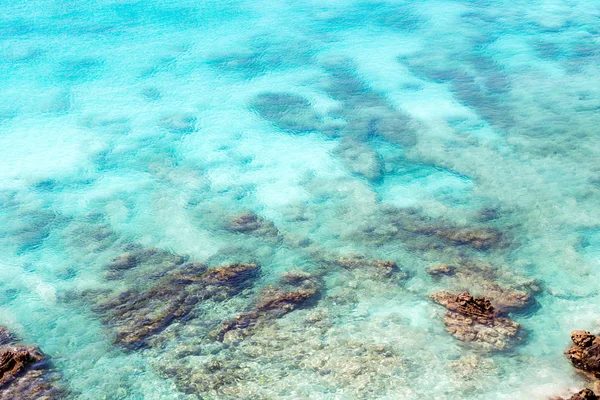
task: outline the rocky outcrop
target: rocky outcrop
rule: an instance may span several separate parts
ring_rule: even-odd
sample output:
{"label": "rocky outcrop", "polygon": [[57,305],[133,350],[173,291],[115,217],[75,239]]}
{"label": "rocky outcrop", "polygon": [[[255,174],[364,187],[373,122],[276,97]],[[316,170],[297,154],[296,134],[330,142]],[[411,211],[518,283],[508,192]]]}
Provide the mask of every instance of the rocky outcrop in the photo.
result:
{"label": "rocky outcrop", "polygon": [[250,104],[250,108],[261,116],[281,129],[291,133],[300,134],[312,131],[318,130],[322,123],[321,117],[315,112],[310,102],[305,98],[296,94],[268,92],[257,95]]}
{"label": "rocky outcrop", "polygon": [[318,281],[310,275],[302,272],[292,272],[283,276],[280,287],[267,286],[261,293],[255,305],[251,311],[239,314],[231,320],[224,321],[219,331],[213,335],[219,340],[223,341],[226,335],[231,336],[236,333],[238,337],[243,337],[248,335],[254,327],[267,321],[281,317],[290,312],[306,304],[317,297],[320,285]]}
{"label": "rocky outcrop", "polygon": [[185,257],[168,252],[160,249],[152,248],[146,248],[134,245],[131,245],[126,247],[126,251],[113,259],[105,265],[105,277],[110,280],[123,279],[127,274],[138,273],[146,278],[156,278],[168,271],[178,267],[186,261]]}
{"label": "rocky outcrop", "polygon": [[113,329],[115,342],[129,349],[143,347],[148,345],[148,339],[176,321],[188,317],[191,312],[198,302],[208,299],[221,300],[228,298],[243,288],[247,281],[257,276],[258,268],[255,264],[236,264],[209,269],[203,264],[190,263],[174,270],[148,290],[128,290],[96,305],[95,309],[101,316],[102,322]]}
{"label": "rocky outcrop", "polygon": [[577,393],[573,394],[568,400],[599,400],[600,398],[590,389],[586,388]]}
{"label": "rocky outcrop", "polygon": [[50,368],[49,359],[36,347],[16,344],[14,337],[9,331],[4,328],[0,327],[0,338],[2,342],[0,349],[0,398],[8,400],[27,399],[35,399],[58,400],[65,394],[64,390],[57,386],[58,373]]}
{"label": "rocky outcrop", "polygon": [[[447,278],[451,290],[460,291],[468,291],[485,295],[497,310],[504,313],[526,310],[536,302],[530,292],[537,292],[541,289],[536,286],[535,282],[525,281],[509,273],[504,272],[488,264],[478,261],[464,259],[454,264],[439,264],[431,266],[427,270],[428,274],[437,279]],[[502,286],[495,281],[498,280],[510,282],[510,287]]]}
{"label": "rocky outcrop", "polygon": [[565,353],[567,357],[571,362],[575,368],[593,382],[600,380],[600,337],[594,335],[589,332],[581,330],[576,330],[571,333],[571,339],[573,344]]}
{"label": "rocky outcrop", "polygon": [[520,325],[504,316],[492,306],[491,302],[486,297],[475,297],[466,292],[457,295],[446,291],[442,291],[431,296],[431,299],[447,308],[444,318],[446,330],[458,339],[462,341],[474,343],[487,350],[501,350],[509,348],[518,337]]}
{"label": "rocky outcrop", "polygon": [[548,400],[600,400],[600,396],[599,398],[591,389],[586,388],[574,394],[570,397],[567,399],[565,399],[561,397],[554,397]]}

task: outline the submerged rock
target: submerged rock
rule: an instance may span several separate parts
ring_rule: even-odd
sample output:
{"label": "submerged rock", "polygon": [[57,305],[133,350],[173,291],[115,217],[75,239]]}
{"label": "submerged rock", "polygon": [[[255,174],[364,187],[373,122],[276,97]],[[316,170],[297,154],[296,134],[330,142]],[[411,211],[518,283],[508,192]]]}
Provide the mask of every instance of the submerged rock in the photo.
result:
{"label": "submerged rock", "polygon": [[379,155],[366,143],[356,140],[342,140],[339,145],[334,151],[335,154],[349,171],[355,174],[360,175],[371,181],[379,179],[382,173],[382,164]]}
{"label": "submerged rock", "polygon": [[438,264],[427,268],[427,273],[432,276],[434,277],[445,276],[451,276],[455,274],[456,267],[452,265],[446,264]]}
{"label": "submerged rock", "polygon": [[[429,267],[426,271],[435,278],[447,277],[452,284],[452,290],[459,291],[466,291],[483,294],[494,306],[497,310],[504,313],[524,310],[529,308],[536,302],[530,292],[536,293],[539,289],[535,282],[519,280],[519,278],[484,262],[463,258],[453,265],[445,264],[440,264]],[[502,286],[495,281],[499,279],[510,282],[509,287]]]}
{"label": "submerged rock", "polygon": [[345,269],[353,270],[354,269],[370,269],[380,276],[388,278],[400,273],[401,271],[396,262],[387,260],[371,260],[361,255],[353,254],[349,254],[344,256],[343,256],[334,261],[335,264]]}
{"label": "submerged rock", "polygon": [[36,346],[27,346],[14,343],[14,338],[6,328],[0,327],[4,342],[0,348],[0,398],[8,400],[36,399],[57,400],[64,397],[65,391],[57,386],[58,373],[50,368],[49,359]]}
{"label": "submerged rock", "polygon": [[137,348],[146,346],[149,338],[158,333],[175,321],[188,317],[191,312],[198,302],[211,298],[217,300],[222,300],[240,291],[248,280],[256,276],[259,268],[254,264],[235,264],[214,268],[209,270],[202,264],[189,263],[173,271],[148,290],[129,290],[97,305],[94,310],[101,314],[101,321],[115,331],[115,342],[129,349]]}
{"label": "submerged rock", "polygon": [[316,113],[307,99],[301,96],[293,94],[268,92],[257,95],[251,103],[250,108],[256,111],[260,116],[273,123],[282,129],[295,133],[303,133],[318,130],[322,123],[321,119]]}
{"label": "submerged rock", "polygon": [[486,297],[473,297],[467,291],[457,295],[449,292],[443,291],[430,296],[433,300],[448,309],[444,317],[447,331],[462,341],[476,343],[489,350],[500,350],[508,348],[517,337],[520,329],[519,324],[505,317],[495,309]]}
{"label": "submerged rock", "polygon": [[281,287],[268,286],[261,293],[258,300],[252,310],[248,312],[239,314],[231,320],[224,321],[221,328],[215,335],[218,340],[223,341],[226,335],[230,336],[235,331],[239,337],[248,335],[251,329],[257,325],[273,319],[278,318],[304,305],[310,300],[314,299],[318,294],[320,285],[317,280],[310,275],[302,272],[293,272],[284,275]]}
{"label": "submerged rock", "polygon": [[263,218],[252,212],[246,212],[241,214],[240,214],[231,219],[227,225],[227,229],[234,232],[252,234],[259,236],[265,236],[276,237],[279,233],[277,229],[273,223]]}
{"label": "submerged rock", "polygon": [[561,398],[563,397],[554,397],[548,400],[600,400],[600,396],[599,398],[591,389],[586,388],[578,392],[573,394],[572,396],[567,399]]}
{"label": "submerged rock", "polygon": [[597,383],[600,379],[600,337],[594,335],[589,332],[581,330],[576,330],[571,333],[571,339],[574,344],[565,352],[566,355],[576,369],[592,381]]}
{"label": "submerged rock", "polygon": [[417,232],[430,235],[435,235],[441,239],[457,245],[465,245],[480,250],[486,250],[493,248],[501,247],[505,245],[502,233],[493,228],[487,227],[455,227],[433,226],[425,226],[417,228]]}
{"label": "submerged rock", "polygon": [[157,248],[145,248],[134,246],[130,246],[127,252],[121,254],[105,265],[106,272],[105,277],[110,280],[121,279],[130,271],[135,269],[146,278],[159,276],[179,266],[185,262],[186,258]]}

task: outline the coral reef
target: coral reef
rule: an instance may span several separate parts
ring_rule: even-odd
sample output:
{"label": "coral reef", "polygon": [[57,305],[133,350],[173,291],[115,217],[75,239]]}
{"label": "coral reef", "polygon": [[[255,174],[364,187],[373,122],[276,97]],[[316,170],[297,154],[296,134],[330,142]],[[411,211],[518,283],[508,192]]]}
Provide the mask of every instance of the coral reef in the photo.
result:
{"label": "coral reef", "polygon": [[431,299],[447,308],[444,318],[447,331],[462,341],[475,343],[487,350],[501,350],[509,348],[518,337],[520,326],[519,324],[505,317],[495,309],[486,297],[473,297],[467,291],[457,295],[449,292],[443,291],[430,296]]}

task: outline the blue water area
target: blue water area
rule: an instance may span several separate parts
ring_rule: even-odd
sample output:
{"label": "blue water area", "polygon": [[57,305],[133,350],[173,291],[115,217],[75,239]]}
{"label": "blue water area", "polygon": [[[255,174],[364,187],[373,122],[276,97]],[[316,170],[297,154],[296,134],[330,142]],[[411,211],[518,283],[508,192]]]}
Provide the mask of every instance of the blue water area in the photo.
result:
{"label": "blue water area", "polygon": [[[49,384],[64,388],[58,399],[539,399],[562,396],[591,384],[578,374],[563,353],[574,329],[600,332],[600,112],[600,2],[589,0],[469,1],[449,0],[315,1],[179,0],[0,1],[0,288],[0,325],[46,354],[57,374]],[[520,326],[518,338],[494,331],[467,338],[452,334],[445,309],[430,297],[443,290],[487,296],[495,306],[516,292],[529,296],[528,304],[505,315]],[[255,265],[231,281],[212,280],[208,268]],[[453,273],[435,273],[438,264],[451,264]]]}

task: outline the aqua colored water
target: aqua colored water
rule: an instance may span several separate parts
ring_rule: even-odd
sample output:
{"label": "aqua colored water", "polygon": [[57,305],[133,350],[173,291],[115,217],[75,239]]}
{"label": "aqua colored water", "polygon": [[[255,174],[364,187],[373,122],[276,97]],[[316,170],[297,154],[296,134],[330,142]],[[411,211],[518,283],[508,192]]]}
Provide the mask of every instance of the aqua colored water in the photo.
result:
{"label": "aqua colored water", "polygon": [[[572,329],[600,330],[600,3],[592,0],[537,0],[307,1],[182,0],[2,1],[0,27],[0,323],[49,355],[74,399],[543,399],[585,386],[564,355]],[[164,250],[213,266],[236,262],[258,262],[262,275],[251,287],[226,300],[198,302],[190,318],[171,323],[149,348],[129,350],[114,343],[110,325],[104,324],[87,294],[146,287],[159,265],[119,280],[107,280],[105,265],[133,245]],[[454,262],[463,256],[496,266],[500,285],[536,279],[535,307],[511,315],[527,336],[508,351],[488,352],[452,337],[444,328],[443,309],[427,297],[438,290],[455,288],[452,279],[435,279],[425,272],[430,265]],[[221,322],[247,309],[260,290],[289,270],[324,271],[319,301],[267,323],[239,343],[220,343],[208,334]],[[389,218],[389,210],[415,210],[422,219],[459,226],[483,226],[501,231],[509,244],[491,249],[478,249],[419,236],[399,236]],[[322,261],[328,252],[395,261],[407,276],[401,280],[377,279],[360,271],[338,269]],[[233,216],[250,211],[273,223],[284,241],[224,229]]]}

